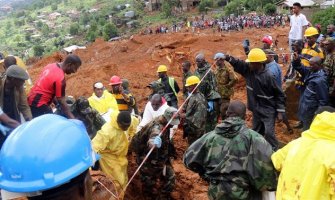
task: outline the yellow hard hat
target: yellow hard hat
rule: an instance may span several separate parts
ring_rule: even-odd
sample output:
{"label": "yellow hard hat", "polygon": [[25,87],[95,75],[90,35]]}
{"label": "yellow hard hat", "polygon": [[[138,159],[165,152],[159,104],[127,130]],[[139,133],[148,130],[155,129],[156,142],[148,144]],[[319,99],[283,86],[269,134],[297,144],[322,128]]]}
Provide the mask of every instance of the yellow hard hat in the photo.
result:
{"label": "yellow hard hat", "polygon": [[158,70],[157,68],[157,73],[162,72],[167,72],[167,66],[165,65],[159,65]]}
{"label": "yellow hard hat", "polygon": [[200,81],[200,79],[196,76],[191,76],[187,78],[185,86],[188,87],[189,86],[198,84]]}
{"label": "yellow hard hat", "polygon": [[310,27],[306,29],[304,36],[306,37],[315,36],[313,35],[318,35],[319,33],[317,29],[313,27]]}
{"label": "yellow hard hat", "polygon": [[256,48],[255,48],[251,50],[248,55],[248,60],[247,58],[246,62],[263,62],[267,60],[266,54],[265,53],[262,49]]}

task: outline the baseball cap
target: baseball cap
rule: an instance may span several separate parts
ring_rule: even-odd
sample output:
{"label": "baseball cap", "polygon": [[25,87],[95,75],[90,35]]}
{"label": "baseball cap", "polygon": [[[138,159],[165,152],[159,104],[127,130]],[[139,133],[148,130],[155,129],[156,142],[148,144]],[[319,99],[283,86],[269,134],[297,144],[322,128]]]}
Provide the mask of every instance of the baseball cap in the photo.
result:
{"label": "baseball cap", "polygon": [[29,79],[29,75],[28,74],[25,70],[20,67],[16,65],[13,65],[9,67],[6,71],[6,75],[9,77],[15,78],[23,80],[27,80]]}
{"label": "baseball cap", "polygon": [[97,82],[94,84],[94,88],[101,89],[104,87],[102,83],[101,82]]}
{"label": "baseball cap", "polygon": [[[173,107],[170,107],[166,109],[163,115],[166,120],[169,121],[170,121],[173,116],[177,111],[177,109]],[[175,125],[179,125],[180,121],[179,119],[179,115],[177,114],[172,120],[170,124],[174,126]]]}

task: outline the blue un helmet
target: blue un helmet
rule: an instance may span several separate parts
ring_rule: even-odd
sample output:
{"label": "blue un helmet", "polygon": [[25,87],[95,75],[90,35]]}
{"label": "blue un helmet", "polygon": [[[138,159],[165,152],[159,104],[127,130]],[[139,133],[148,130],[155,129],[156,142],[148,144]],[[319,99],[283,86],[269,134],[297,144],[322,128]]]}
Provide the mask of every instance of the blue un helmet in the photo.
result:
{"label": "blue un helmet", "polygon": [[14,192],[18,193],[44,191],[64,184],[86,171],[90,167],[94,165],[98,156],[93,150],[85,126],[78,120],[69,120],[61,116],[51,114],[47,114],[36,118],[29,122],[21,125],[12,132],[5,142],[0,152],[0,158],[1,162],[0,169],[0,188],[10,192]]}

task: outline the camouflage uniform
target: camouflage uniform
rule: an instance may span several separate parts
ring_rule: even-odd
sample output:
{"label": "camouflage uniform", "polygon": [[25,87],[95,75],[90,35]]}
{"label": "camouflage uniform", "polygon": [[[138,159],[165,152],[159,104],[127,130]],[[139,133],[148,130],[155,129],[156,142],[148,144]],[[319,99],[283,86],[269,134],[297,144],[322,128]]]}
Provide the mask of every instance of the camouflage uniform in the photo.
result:
{"label": "camouflage uniform", "polygon": [[331,106],[335,106],[335,96],[333,96],[335,88],[333,88],[333,86],[335,78],[335,52],[334,52],[330,54],[327,54],[324,62],[323,65],[324,68],[328,77],[329,93],[329,99]]}
{"label": "camouflage uniform", "polygon": [[266,190],[275,190],[277,182],[275,170],[271,161],[271,156],[273,152],[271,146],[261,135],[246,127],[245,121],[238,117],[229,117],[216,127],[215,130],[205,135],[192,144],[187,150],[184,156],[184,163],[186,167],[197,173],[204,179],[209,182],[209,186],[208,195],[209,199],[262,199],[261,191]]}
{"label": "camouflage uniform", "polygon": [[185,88],[186,80],[187,78],[193,75],[189,70],[187,73],[183,73],[183,79],[182,77],[183,87],[183,97],[186,99],[188,95],[188,92],[186,86]]}
{"label": "camouflage uniform", "polygon": [[87,131],[91,139],[96,135],[96,134],[106,122],[103,118],[99,113],[98,111],[97,111],[89,105],[88,100],[85,98],[80,97],[75,103],[73,106],[73,113],[76,118],[84,123]]}
{"label": "camouflage uniform", "polygon": [[220,107],[223,107],[219,111],[217,115],[219,116],[219,115],[222,110],[222,116],[226,116],[225,112],[227,111],[231,96],[234,94],[234,88],[233,88],[237,81],[236,75],[234,74],[233,70],[229,69],[227,65],[226,65],[221,68],[217,68],[215,72],[214,72],[217,84],[217,90],[221,97],[221,103]]}
{"label": "camouflage uniform", "polygon": [[[145,198],[150,199],[156,199],[157,196],[159,200],[160,199],[169,199],[170,195],[174,188],[175,184],[175,174],[172,166],[170,161],[171,153],[171,146],[169,136],[169,127],[163,133],[161,137],[162,141],[162,145],[161,148],[155,148],[143,166],[140,170],[140,175],[142,183],[142,191]],[[158,135],[165,126],[159,123],[159,118],[157,118],[142,128],[134,137],[131,144],[131,149],[135,151],[137,158],[137,163],[140,164],[150,149],[148,145],[148,141]],[[155,187],[158,179],[160,183],[160,188]]]}
{"label": "camouflage uniform", "polygon": [[188,137],[188,144],[190,145],[199,138],[205,133],[206,117],[205,118],[207,111],[207,103],[202,93],[198,92],[192,94],[188,101],[185,105],[184,109],[186,114],[185,122],[183,126],[184,130],[184,137]]}
{"label": "camouflage uniform", "polygon": [[[198,88],[201,93],[203,94],[207,101],[213,101],[217,103],[220,99],[221,98],[219,94],[216,90],[216,85],[215,76],[214,74],[211,70],[200,84]],[[207,113],[206,133],[207,132],[212,131],[215,127],[217,123],[217,118],[215,110],[214,111],[208,112]],[[194,75],[198,76],[201,80],[206,73],[210,68],[209,62],[208,64],[207,62],[203,68],[197,68]]]}

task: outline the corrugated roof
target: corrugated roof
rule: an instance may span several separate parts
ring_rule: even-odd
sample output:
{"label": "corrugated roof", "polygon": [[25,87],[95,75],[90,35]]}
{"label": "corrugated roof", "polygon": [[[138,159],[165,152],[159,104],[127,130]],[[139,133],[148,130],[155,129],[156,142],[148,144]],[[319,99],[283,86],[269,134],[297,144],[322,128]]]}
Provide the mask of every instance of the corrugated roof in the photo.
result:
{"label": "corrugated roof", "polygon": [[316,3],[314,1],[310,0],[282,0],[284,1],[280,1],[276,3],[277,5],[281,4],[285,4],[290,7],[292,7],[295,2],[299,2],[300,3],[302,7],[307,7],[312,6]]}

